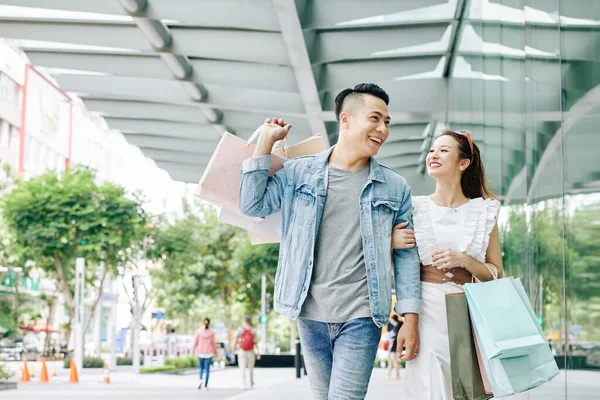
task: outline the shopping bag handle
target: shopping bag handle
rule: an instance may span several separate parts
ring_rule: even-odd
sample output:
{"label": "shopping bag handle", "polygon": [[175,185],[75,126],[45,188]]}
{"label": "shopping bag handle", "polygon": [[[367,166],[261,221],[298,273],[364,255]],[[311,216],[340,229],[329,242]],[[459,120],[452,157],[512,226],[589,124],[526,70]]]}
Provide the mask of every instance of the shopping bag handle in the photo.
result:
{"label": "shopping bag handle", "polygon": [[[281,140],[275,143],[273,149],[277,149],[279,148],[283,149],[284,152],[287,158],[287,143],[288,139],[286,134],[286,137],[282,140]],[[257,139],[260,134],[260,131],[261,127],[257,128],[247,141],[247,146],[251,144]]]}

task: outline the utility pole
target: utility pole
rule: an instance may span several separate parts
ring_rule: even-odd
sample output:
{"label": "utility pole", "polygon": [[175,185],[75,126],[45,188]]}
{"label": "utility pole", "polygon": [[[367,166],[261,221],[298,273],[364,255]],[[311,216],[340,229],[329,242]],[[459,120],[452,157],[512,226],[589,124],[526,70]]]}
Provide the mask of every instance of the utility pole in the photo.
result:
{"label": "utility pole", "polygon": [[76,259],[75,293],[75,313],[74,336],[75,334],[74,343],[74,354],[77,370],[81,373],[83,364],[84,338],[83,326],[84,312],[84,303],[85,265],[85,259],[80,257]]}
{"label": "utility pole", "polygon": [[267,303],[266,292],[266,275],[263,271],[261,279],[261,334],[262,334],[260,350],[262,353],[266,352],[267,346],[267,321],[266,310],[267,306],[266,301]]}
{"label": "utility pole", "polygon": [[133,344],[132,357],[133,369],[135,373],[139,373],[140,361],[139,335],[140,333],[139,325],[140,321],[139,296],[139,281],[140,277],[136,275],[133,278],[134,307],[133,326]]}

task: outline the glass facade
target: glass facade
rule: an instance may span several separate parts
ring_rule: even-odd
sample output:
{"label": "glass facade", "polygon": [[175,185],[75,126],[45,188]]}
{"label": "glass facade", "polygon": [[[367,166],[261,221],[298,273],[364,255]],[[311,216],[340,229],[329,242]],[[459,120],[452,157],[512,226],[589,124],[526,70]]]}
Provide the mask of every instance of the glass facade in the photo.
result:
{"label": "glass facade", "polygon": [[508,276],[521,277],[562,372],[553,382],[517,397],[525,399],[585,399],[600,398],[600,242],[600,164],[598,160],[600,113],[600,2],[595,0],[471,0],[468,4],[450,86],[454,97],[448,99],[448,126],[458,129],[471,129],[475,141],[481,145],[489,181],[505,205],[500,218],[504,265]]}

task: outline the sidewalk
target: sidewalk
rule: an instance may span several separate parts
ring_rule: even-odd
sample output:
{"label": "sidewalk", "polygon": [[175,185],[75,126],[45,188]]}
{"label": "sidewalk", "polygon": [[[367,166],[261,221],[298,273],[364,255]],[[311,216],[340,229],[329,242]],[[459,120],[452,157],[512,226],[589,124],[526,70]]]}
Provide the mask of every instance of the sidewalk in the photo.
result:
{"label": "sidewalk", "polygon": [[[111,374],[111,384],[102,384],[103,374],[101,370],[86,370],[80,375],[80,384],[68,384],[68,371],[64,370],[60,372],[58,377],[52,378],[50,383],[42,384],[35,382],[20,385],[18,390],[5,391],[0,397],[4,400],[28,400],[32,399],[51,400],[159,400],[167,399],[180,400],[204,399],[251,400],[309,400],[311,396],[307,376],[297,381],[294,369],[255,369],[256,388],[246,391],[242,390],[241,372],[237,368],[211,371],[210,391],[206,392],[197,389],[199,381],[197,375],[186,375],[182,376],[162,374],[146,375],[138,375],[129,370],[123,369]],[[563,371],[554,381],[526,394],[507,398],[511,400],[564,400],[566,392],[569,400],[596,400],[600,389],[600,371],[568,371],[568,387],[565,383],[565,372]],[[379,400],[383,398],[404,399],[404,386],[406,381],[385,380],[385,370],[375,368],[366,400]]]}

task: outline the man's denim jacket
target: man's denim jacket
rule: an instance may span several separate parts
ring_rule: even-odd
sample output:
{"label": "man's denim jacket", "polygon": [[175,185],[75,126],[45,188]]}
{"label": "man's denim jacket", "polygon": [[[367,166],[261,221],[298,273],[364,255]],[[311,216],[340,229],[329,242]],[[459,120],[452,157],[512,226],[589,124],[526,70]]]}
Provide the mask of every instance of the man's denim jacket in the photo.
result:
{"label": "man's denim jacket", "polygon": [[[271,164],[269,155],[251,158],[244,161],[241,168],[242,178],[240,193],[240,208],[244,214],[254,217],[263,217],[281,211],[282,234],[277,272],[275,280],[274,309],[294,320],[298,317],[308,292],[313,268],[315,244],[324,209],[327,194],[328,160],[333,147],[314,156],[302,157],[287,161],[282,169],[269,178],[268,173]],[[375,323],[380,327],[387,323],[392,307],[392,270],[394,275],[397,300],[396,313],[421,313],[420,289],[420,263],[417,248],[398,250],[393,250],[393,269],[391,253],[391,232],[396,224],[409,221],[408,228],[412,228],[411,190],[404,178],[395,172],[380,165],[371,157],[369,177],[360,197],[360,221],[372,316]]]}

